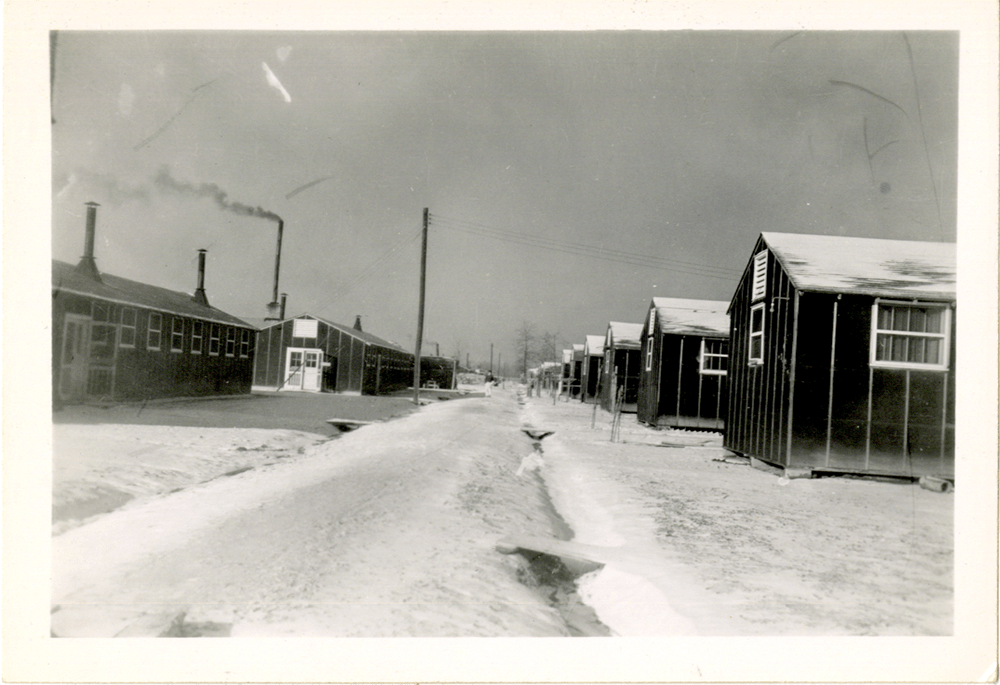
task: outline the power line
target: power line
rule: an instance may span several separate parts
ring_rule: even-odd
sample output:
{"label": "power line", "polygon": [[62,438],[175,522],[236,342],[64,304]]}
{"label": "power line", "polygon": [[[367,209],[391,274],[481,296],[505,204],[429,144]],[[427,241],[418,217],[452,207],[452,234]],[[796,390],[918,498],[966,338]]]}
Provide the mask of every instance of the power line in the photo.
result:
{"label": "power line", "polygon": [[400,254],[400,250],[416,241],[422,233],[422,227],[418,227],[413,234],[397,243],[393,246],[379,255],[376,259],[371,262],[352,278],[334,291],[328,298],[317,305],[317,311],[329,306],[342,299],[358,284],[375,274],[379,268],[383,266]]}
{"label": "power line", "polygon": [[618,256],[669,263],[698,268],[706,268],[722,272],[735,274],[742,273],[732,269],[704,264],[627,252],[611,248],[590,246],[575,242],[555,240],[550,238],[506,230],[470,221],[445,217],[438,217],[443,221],[453,224],[461,225],[474,229],[481,229],[503,235],[507,235],[559,246],[585,249]]}
{"label": "power line", "polygon": [[434,225],[452,230],[536,248],[545,249],[563,253],[667,271],[731,281],[736,281],[741,273],[728,268],[636,254],[623,251],[557,240],[499,229],[460,220],[433,215]]}

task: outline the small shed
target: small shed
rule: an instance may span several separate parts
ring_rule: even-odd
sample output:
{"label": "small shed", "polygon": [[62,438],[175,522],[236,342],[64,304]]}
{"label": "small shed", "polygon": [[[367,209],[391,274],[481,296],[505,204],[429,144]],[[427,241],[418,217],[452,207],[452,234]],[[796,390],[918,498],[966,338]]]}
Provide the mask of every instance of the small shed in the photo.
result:
{"label": "small shed", "polygon": [[656,427],[693,428],[723,430],[727,402],[726,389],[729,336],[728,302],[704,300],[656,297],[652,299],[643,328],[641,345],[643,365],[639,381],[637,417],[640,422]]}
{"label": "small shed", "polygon": [[597,335],[586,335],[583,347],[581,370],[581,401],[587,403],[593,403],[598,401],[600,387],[601,371],[604,353],[604,337]]}
{"label": "small shed", "polygon": [[[426,387],[430,384],[436,384],[439,389],[457,389],[457,375],[458,359],[436,356],[429,356],[421,355],[421,364],[420,371],[422,387]],[[412,386],[412,369],[410,382]]]}
{"label": "small shed", "polygon": [[774,233],[760,234],[729,308],[731,323],[728,414],[724,442],[726,449],[786,468],[908,477],[954,478],[956,262],[956,245],[945,243]]}
{"label": "small shed", "polygon": [[624,412],[636,412],[641,363],[641,336],[644,324],[617,322],[613,321],[609,323],[605,337],[600,400],[602,407],[608,411],[614,411],[619,390],[623,393],[620,409]]}
{"label": "small shed", "polygon": [[353,327],[336,323],[305,313],[296,317],[262,324],[257,339],[257,359],[254,369],[254,390],[292,390],[316,392],[332,392],[376,395],[412,387],[414,355],[395,344]]}
{"label": "small shed", "polygon": [[210,305],[204,290],[205,250],[199,250],[197,289],[189,294],[99,272],[94,256],[97,203],[87,203],[84,255],[77,265],[52,260],[52,368],[53,400],[55,404],[100,400],[117,401],[250,393],[256,330],[249,324]]}

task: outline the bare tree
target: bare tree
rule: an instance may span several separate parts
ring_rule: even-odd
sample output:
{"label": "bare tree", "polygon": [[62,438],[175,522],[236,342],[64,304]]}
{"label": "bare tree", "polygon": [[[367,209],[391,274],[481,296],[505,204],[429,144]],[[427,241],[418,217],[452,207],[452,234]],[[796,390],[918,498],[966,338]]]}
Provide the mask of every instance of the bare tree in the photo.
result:
{"label": "bare tree", "polygon": [[539,346],[539,351],[542,357],[542,361],[560,361],[560,356],[557,349],[559,338],[559,334],[546,331],[540,335]]}
{"label": "bare tree", "polygon": [[535,325],[527,321],[523,321],[521,325],[515,332],[514,341],[516,350],[523,363],[522,371],[524,379],[527,381],[529,360],[534,358],[537,339],[536,329]]}

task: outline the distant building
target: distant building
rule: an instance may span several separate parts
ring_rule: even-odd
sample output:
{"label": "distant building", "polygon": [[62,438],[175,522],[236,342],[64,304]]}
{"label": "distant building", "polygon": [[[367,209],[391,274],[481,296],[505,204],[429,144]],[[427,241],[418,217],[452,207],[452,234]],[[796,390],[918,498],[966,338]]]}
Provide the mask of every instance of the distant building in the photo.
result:
{"label": "distant building", "polygon": [[584,353],[584,344],[573,344],[572,369],[570,391],[570,396],[574,398],[580,397],[582,390],[582,376]]}
{"label": "distant building", "polygon": [[587,335],[584,342],[581,369],[581,401],[590,403],[599,401],[599,396],[605,337],[598,335]]}
{"label": "distant building", "polygon": [[94,257],[96,203],[88,203],[84,257],[76,266],[53,259],[52,286],[52,363],[53,397],[55,404],[89,401],[114,401],[250,393],[256,331],[247,323],[209,305],[204,288],[205,250],[199,252],[198,289],[191,295],[99,272]]}
{"label": "distant building", "polygon": [[914,477],[924,475],[954,478],[956,253],[955,244],[774,233],[761,233],[730,306],[729,407],[724,444],[730,450],[785,468]]}
{"label": "distant building", "polygon": [[621,398],[620,408],[624,412],[635,412],[637,408],[638,389],[640,376],[640,344],[643,327],[642,323],[626,323],[613,321],[609,323],[605,337],[600,396],[602,408],[614,412],[620,392]]}
{"label": "distant building", "polygon": [[283,321],[263,321],[258,336],[253,388],[263,390],[294,390],[316,392],[331,392],[376,395],[412,387],[414,356],[397,345],[356,328],[334,323],[306,313]]}
{"label": "distant building", "polygon": [[655,427],[697,428],[723,430],[727,401],[726,386],[729,338],[728,302],[657,297],[652,299],[643,328],[641,347],[642,368],[638,393],[637,416],[639,421]]}
{"label": "distant building", "polygon": [[[457,371],[458,363],[456,359],[438,356],[428,356],[422,355],[420,369],[421,387],[436,387],[442,389],[457,389]],[[412,386],[412,368],[410,382]]]}

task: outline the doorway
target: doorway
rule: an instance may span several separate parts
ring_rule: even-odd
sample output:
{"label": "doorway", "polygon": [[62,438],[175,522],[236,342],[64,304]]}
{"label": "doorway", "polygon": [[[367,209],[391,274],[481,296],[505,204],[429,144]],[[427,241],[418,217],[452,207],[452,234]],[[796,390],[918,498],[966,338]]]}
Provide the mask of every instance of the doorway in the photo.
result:
{"label": "doorway", "polygon": [[323,350],[307,348],[288,348],[286,355],[286,380],[281,390],[295,390],[317,392],[321,389],[322,370],[323,365],[321,361],[323,357]]}
{"label": "doorway", "polygon": [[60,364],[59,387],[59,396],[63,401],[84,399],[86,391],[89,360],[90,317],[66,313],[64,323]]}

